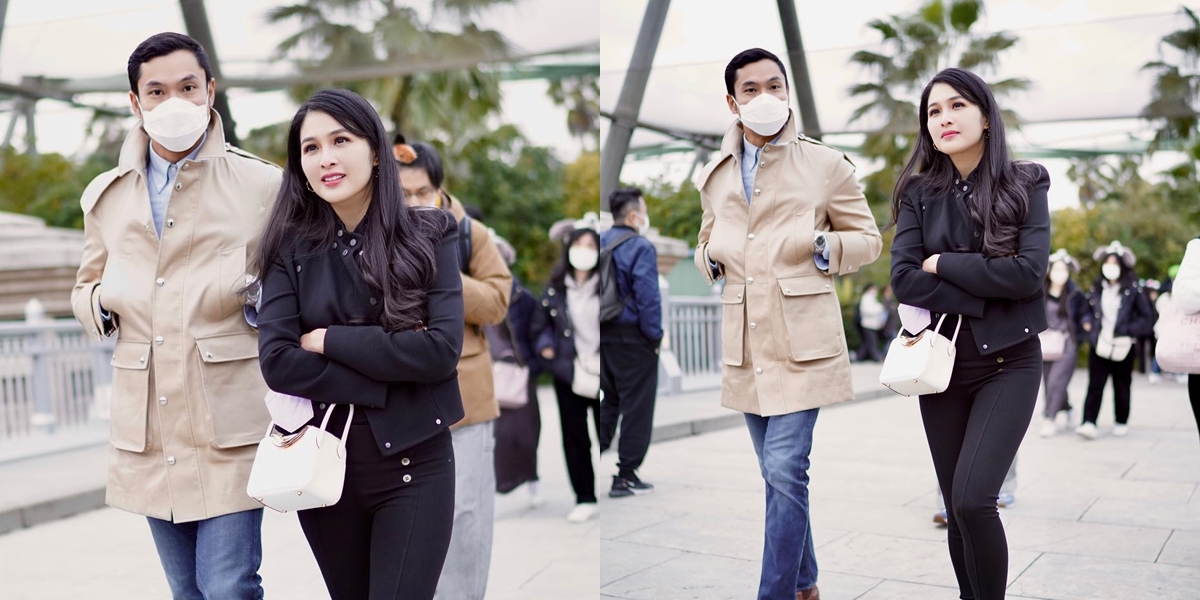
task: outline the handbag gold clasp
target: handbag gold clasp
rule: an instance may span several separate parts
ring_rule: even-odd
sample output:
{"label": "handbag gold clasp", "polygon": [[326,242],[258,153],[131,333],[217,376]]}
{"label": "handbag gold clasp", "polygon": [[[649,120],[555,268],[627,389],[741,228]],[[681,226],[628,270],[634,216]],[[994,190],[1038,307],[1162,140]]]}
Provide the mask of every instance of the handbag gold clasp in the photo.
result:
{"label": "handbag gold clasp", "polygon": [[305,426],[299,431],[293,434],[285,435],[276,431],[272,433],[271,438],[275,446],[284,449],[289,448],[301,439],[309,427]]}
{"label": "handbag gold clasp", "polygon": [[902,345],[905,347],[910,347],[914,345],[920,341],[928,330],[923,330],[915,336],[911,337],[901,337],[902,341]]}

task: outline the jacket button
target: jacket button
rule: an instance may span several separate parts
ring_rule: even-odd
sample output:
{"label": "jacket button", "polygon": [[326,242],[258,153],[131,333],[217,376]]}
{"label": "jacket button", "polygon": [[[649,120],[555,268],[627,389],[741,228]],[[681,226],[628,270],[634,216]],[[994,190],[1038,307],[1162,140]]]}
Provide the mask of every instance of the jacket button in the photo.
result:
{"label": "jacket button", "polygon": [[750,322],[750,328],[753,330],[757,329],[756,328],[756,323],[752,322],[751,324]]}
{"label": "jacket button", "polygon": [[350,246],[356,246],[356,241],[355,239],[351,239],[350,242]]}
{"label": "jacket button", "polygon": [[174,226],[174,220],[172,219],[168,219],[166,222],[166,226],[170,228]]}
{"label": "jacket button", "polygon": [[1029,333],[1029,329],[1027,328],[1025,328],[1024,331],[1025,333]]}
{"label": "jacket button", "polygon": [[392,445],[391,444],[390,442],[385,442],[384,446],[386,450],[387,449],[390,449]]}
{"label": "jacket button", "polygon": [[556,309],[552,309],[550,310],[550,314],[552,317],[556,317],[557,315],[558,314]]}
{"label": "jacket button", "polygon": [[406,473],[403,477],[403,482],[408,483],[412,481],[412,476]]}
{"label": "jacket button", "polygon": [[155,343],[158,345],[162,345],[164,342],[164,338],[160,336],[159,336],[155,338]]}
{"label": "jacket button", "polygon": [[296,271],[297,273],[301,272],[302,268],[301,264],[296,266]]}
{"label": "jacket button", "polygon": [[401,459],[401,464],[404,466],[408,466],[410,463],[410,459],[406,457]]}
{"label": "jacket button", "polygon": [[830,284],[825,284],[824,288],[828,289],[830,288]]}
{"label": "jacket button", "polygon": [[333,244],[333,248],[335,249],[339,246],[338,245],[335,241]]}
{"label": "jacket button", "polygon": [[206,353],[206,358],[211,359],[213,358],[213,354],[210,352],[208,353]]}
{"label": "jacket button", "polygon": [[761,195],[761,189],[755,189],[753,193],[757,196]]}
{"label": "jacket button", "polygon": [[762,368],[756,368],[755,370],[757,374],[762,374],[763,370]]}
{"label": "jacket button", "polygon": [[983,344],[982,348],[986,350],[987,348],[988,350],[988,346],[987,344]]}
{"label": "jacket button", "polygon": [[377,303],[377,299],[373,297],[369,299],[369,301],[371,305],[376,305]]}
{"label": "jacket button", "polygon": [[738,300],[741,300],[743,296],[742,294],[738,294],[737,297]]}
{"label": "jacket button", "polygon": [[754,278],[752,277],[751,277],[747,279],[747,284],[751,284],[754,282]]}
{"label": "jacket button", "polygon": [[751,233],[746,237],[751,240],[755,239],[755,234]]}
{"label": "jacket button", "polygon": [[343,237],[343,230],[339,229],[337,232],[337,236],[341,237],[342,235]]}
{"label": "jacket button", "polygon": [[159,398],[159,403],[162,407],[163,406],[167,405],[168,401],[167,397],[164,396]]}
{"label": "jacket button", "polygon": [[349,252],[349,250],[343,250],[342,256],[347,256]]}
{"label": "jacket button", "polygon": [[570,330],[569,329],[564,331],[564,337],[570,338],[572,334]]}
{"label": "jacket button", "polygon": [[174,466],[176,463],[176,458],[172,456],[168,456],[167,461],[168,465]]}
{"label": "jacket button", "polygon": [[443,424],[442,423],[441,419],[435,419],[435,424],[439,425]]}
{"label": "jacket button", "polygon": [[996,362],[999,363],[1003,363],[1004,361],[1003,357],[999,357]]}
{"label": "jacket button", "polygon": [[760,163],[760,168],[763,167],[767,166],[766,165],[765,161],[761,162]]}
{"label": "jacket button", "polygon": [[327,408],[327,404],[325,403],[321,403],[319,406],[320,409],[323,410]]}
{"label": "jacket button", "polygon": [[159,277],[156,281],[157,286],[162,287],[165,285],[165,279]]}
{"label": "jacket button", "polygon": [[139,363],[140,363],[144,364],[146,361],[146,357],[139,357]]}
{"label": "jacket button", "polygon": [[181,190],[183,186],[182,185],[181,183],[177,183],[175,187],[176,192],[177,191]]}

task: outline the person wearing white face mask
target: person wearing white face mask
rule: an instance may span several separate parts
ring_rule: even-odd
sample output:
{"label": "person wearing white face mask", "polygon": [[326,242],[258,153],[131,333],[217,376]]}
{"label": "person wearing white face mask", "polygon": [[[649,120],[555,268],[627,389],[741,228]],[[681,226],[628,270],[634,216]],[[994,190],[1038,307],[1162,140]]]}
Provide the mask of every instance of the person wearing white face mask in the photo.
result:
{"label": "person wearing white face mask", "polygon": [[246,290],[247,259],[255,254],[267,216],[279,191],[282,175],[280,168],[225,144],[221,119],[212,109],[216,87],[205,51],[194,39],[177,33],[161,33],[142,42],[127,60],[131,110],[140,119],[123,144],[117,167],[94,178],[82,196],[86,242],[72,297],[74,315],[97,337],[119,335],[114,351],[109,473],[106,497],[108,505],[145,516],[175,600],[250,600],[264,597],[260,581],[262,507],[245,492],[256,448],[270,422],[264,399],[266,388],[259,366],[257,333],[252,327],[255,290]]}
{"label": "person wearing white face mask", "polygon": [[597,515],[597,500],[588,421],[589,409],[597,421],[600,404],[600,331],[597,265],[599,256],[600,238],[594,229],[580,228],[570,232],[564,241],[562,259],[554,268],[542,299],[542,311],[534,320],[538,351],[554,378],[566,465],[577,504],[567,518],[570,523],[584,523]]}
{"label": "person wearing white face mask", "polygon": [[722,329],[722,405],[743,413],[767,488],[765,543],[758,596],[759,600],[818,600],[817,567],[809,522],[808,470],[813,431],[819,408],[853,399],[848,354],[840,308],[831,275],[849,275],[877,259],[883,247],[878,227],[856,178],[854,166],[843,153],[799,134],[796,115],[789,109],[788,83],[782,60],[766,50],[755,48],[737,54],[724,71],[727,108],[738,118],[727,129],[719,155],[695,177],[704,211],[695,254],[696,267],[710,284],[724,277]]}
{"label": "person wearing white face mask", "polygon": [[1045,388],[1044,420],[1040,433],[1041,437],[1049,437],[1066,428],[1071,421],[1067,389],[1075,369],[1079,337],[1083,333],[1078,329],[1080,315],[1085,301],[1082,293],[1071,279],[1071,274],[1079,270],[1078,262],[1064,250],[1060,249],[1051,256],[1047,278],[1043,287],[1045,297],[1048,329],[1040,334],[1043,351],[1043,377]]}
{"label": "person wearing white face mask", "polygon": [[1110,376],[1113,381],[1113,391],[1115,414],[1114,436],[1125,436],[1128,432],[1133,362],[1132,348],[1136,337],[1150,335],[1154,322],[1153,309],[1147,297],[1138,290],[1136,274],[1132,271],[1137,261],[1134,253],[1117,240],[1107,246],[1098,248],[1093,255],[1094,260],[1101,263],[1101,274],[1094,283],[1080,319],[1082,329],[1091,346],[1089,357],[1089,386],[1085,402],[1083,421],[1075,432],[1083,438],[1094,441],[1098,436],[1097,423],[1104,389]]}

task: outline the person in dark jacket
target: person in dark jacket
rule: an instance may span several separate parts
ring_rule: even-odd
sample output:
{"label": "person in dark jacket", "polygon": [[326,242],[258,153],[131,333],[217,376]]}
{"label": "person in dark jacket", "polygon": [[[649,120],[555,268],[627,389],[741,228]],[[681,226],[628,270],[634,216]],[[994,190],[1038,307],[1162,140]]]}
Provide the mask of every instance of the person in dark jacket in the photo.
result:
{"label": "person in dark jacket", "polygon": [[[1049,437],[1065,429],[1071,421],[1067,389],[1075,369],[1081,332],[1078,328],[1079,318],[1086,300],[1070,276],[1079,271],[1079,263],[1064,250],[1060,249],[1050,257],[1050,265],[1043,289],[1045,296],[1048,329],[1040,335],[1043,339],[1043,376],[1046,392],[1044,420],[1040,433],[1041,437]],[[1049,352],[1056,352],[1057,356],[1045,353],[1049,344]]]}
{"label": "person in dark jacket", "polygon": [[1093,440],[1099,436],[1096,423],[1100,411],[1103,391],[1111,375],[1112,380],[1116,424],[1112,432],[1114,436],[1127,436],[1134,354],[1132,350],[1136,338],[1149,335],[1153,327],[1153,309],[1145,295],[1139,291],[1135,271],[1136,255],[1117,240],[1107,246],[1097,249],[1093,257],[1101,266],[1101,274],[1094,283],[1080,318],[1084,335],[1091,347],[1088,364],[1089,385],[1084,407],[1083,421],[1076,431],[1083,438]]}
{"label": "person in dark jacket", "polygon": [[300,108],[290,127],[285,178],[254,261],[263,289],[258,319],[260,364],[266,384],[276,392],[311,400],[314,426],[331,410],[328,431],[337,436],[350,418],[344,491],[336,505],[299,512],[298,516],[332,600],[382,599],[427,600],[433,598],[450,541],[454,513],[455,461],[449,427],[464,416],[456,375],[464,334],[462,280],[459,274],[456,221],[442,210],[406,208],[386,133],[374,108],[360,96],[345,90],[321,90]]}
{"label": "person in dark jacket", "polygon": [[537,345],[540,356],[545,360],[553,376],[558,405],[564,450],[570,481],[576,497],[576,506],[568,516],[570,523],[584,523],[597,515],[597,501],[591,451],[591,440],[588,430],[588,411],[595,417],[600,407],[600,336],[598,280],[596,269],[599,252],[600,239],[594,229],[580,228],[570,232],[564,241],[561,259],[554,269],[541,301],[540,328]]}
{"label": "person in dark jacket", "polygon": [[636,473],[644,461],[650,442],[658,381],[659,349],[663,335],[662,307],[656,249],[645,236],[649,231],[650,223],[645,201],[639,189],[623,188],[612,192],[609,201],[615,225],[601,235],[601,248],[605,247],[633,230],[639,234],[613,249],[618,293],[624,301],[624,310],[614,321],[601,324],[601,381],[602,395],[598,427],[600,451],[606,451],[614,438],[620,420],[620,439],[618,451],[618,474],[614,475],[609,497],[623,497],[653,492],[653,485],[642,481]]}
{"label": "person in dark jacket", "polygon": [[1000,111],[988,86],[977,74],[951,67],[938,73],[922,92],[919,117],[921,127],[913,154],[900,176],[891,203],[896,230],[892,248],[891,282],[897,299],[915,310],[902,312],[903,329],[915,333],[947,314],[945,336],[957,335],[953,373],[946,391],[920,397],[920,410],[940,489],[948,502],[948,544],[962,599],[1003,600],[1008,578],[1008,547],[996,506],[1000,490],[1032,418],[1042,378],[1042,355],[1038,334],[1047,326],[1042,288],[1049,262],[1050,222],[1047,195],[1050,183],[1046,169],[1038,164],[1011,161]]}
{"label": "person in dark jacket", "polygon": [[[537,359],[535,348],[538,331],[534,329],[539,319],[540,307],[537,300],[521,283],[514,273],[506,323],[486,327],[493,364],[503,359],[507,352],[528,368],[527,395],[526,405],[516,408],[501,407],[501,414],[495,425],[496,446],[495,450],[496,492],[506,494],[524,484],[527,488],[531,507],[536,508],[544,503],[540,490],[537,466],[537,455],[541,426],[540,410],[537,397],[537,379],[543,371],[543,363]],[[509,268],[516,262],[515,250],[505,239],[495,236],[496,246]]]}

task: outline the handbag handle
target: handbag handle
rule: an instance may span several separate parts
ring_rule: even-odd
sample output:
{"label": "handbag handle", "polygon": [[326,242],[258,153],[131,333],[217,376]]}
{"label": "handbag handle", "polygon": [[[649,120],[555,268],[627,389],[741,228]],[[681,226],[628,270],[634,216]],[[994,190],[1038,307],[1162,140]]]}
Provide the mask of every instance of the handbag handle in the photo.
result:
{"label": "handbag handle", "polygon": [[[956,315],[958,319],[951,342],[950,347],[955,347],[963,319],[962,315]],[[942,314],[935,328],[935,332],[940,333],[942,326],[947,314]]]}
{"label": "handbag handle", "polygon": [[[349,413],[345,423],[343,431],[338,448],[339,455],[344,455],[349,431],[354,412],[354,404],[346,404],[349,408]],[[337,404],[330,404],[322,421],[320,426],[320,430],[325,431],[333,411]],[[317,447],[320,448],[321,437],[319,435],[316,442]]]}

